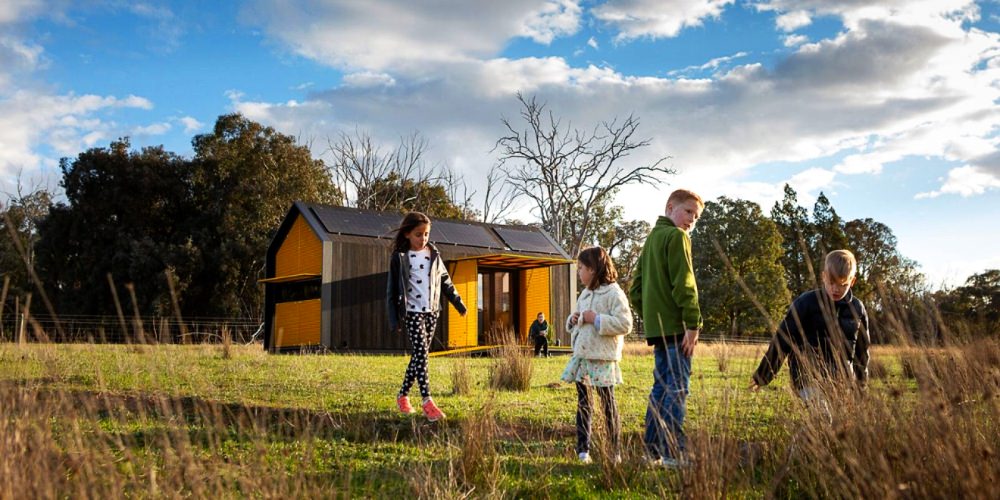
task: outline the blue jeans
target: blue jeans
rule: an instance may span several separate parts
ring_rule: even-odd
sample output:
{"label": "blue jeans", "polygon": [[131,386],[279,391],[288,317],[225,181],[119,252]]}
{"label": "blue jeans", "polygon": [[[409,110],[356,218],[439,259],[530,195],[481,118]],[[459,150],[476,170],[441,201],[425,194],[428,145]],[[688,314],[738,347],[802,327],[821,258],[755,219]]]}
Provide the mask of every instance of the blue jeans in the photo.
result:
{"label": "blue jeans", "polygon": [[689,392],[691,368],[691,359],[683,354],[678,344],[664,346],[658,344],[654,350],[655,363],[654,374],[654,381],[650,395],[645,421],[646,428],[644,438],[645,447],[651,458],[675,457],[683,451],[686,445],[683,424],[686,412],[686,398]]}

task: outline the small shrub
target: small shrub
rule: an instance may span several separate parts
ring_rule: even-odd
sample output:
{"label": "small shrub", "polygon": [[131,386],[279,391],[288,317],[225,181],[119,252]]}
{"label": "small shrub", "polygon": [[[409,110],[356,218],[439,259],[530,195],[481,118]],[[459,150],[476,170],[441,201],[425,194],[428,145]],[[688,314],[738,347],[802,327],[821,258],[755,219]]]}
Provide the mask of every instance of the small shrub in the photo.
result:
{"label": "small shrub", "polygon": [[908,352],[899,354],[899,359],[902,371],[904,377],[910,379],[917,379],[917,370],[916,366],[917,362],[916,356],[911,353]]}
{"label": "small shrub", "polygon": [[467,487],[482,491],[496,491],[501,474],[500,466],[501,462],[497,447],[499,430],[496,420],[492,401],[488,400],[480,410],[462,422],[460,452],[453,460],[457,460],[452,469],[458,471],[461,483]]}
{"label": "small shrub", "polygon": [[869,379],[885,379],[888,374],[886,366],[884,362],[880,358],[872,357],[869,361],[868,365]]}
{"label": "small shrub", "polygon": [[721,373],[726,372],[733,354],[732,346],[724,341],[720,341],[716,346],[715,353],[718,368]]}
{"label": "small shrub", "polygon": [[502,345],[489,370],[489,386],[495,389],[513,391],[527,391],[530,387],[531,378],[533,370],[532,358],[530,354],[524,350],[517,344],[513,331],[504,328],[496,338],[502,339]]}
{"label": "small shrub", "polygon": [[223,359],[231,359],[232,357],[231,346],[232,348],[232,336],[229,326],[224,324],[221,329],[221,336],[222,340],[221,347],[221,355]]}
{"label": "small shrub", "polygon": [[470,371],[466,358],[461,358],[452,365],[451,371],[452,393],[456,395],[466,395],[471,393],[472,384]]}

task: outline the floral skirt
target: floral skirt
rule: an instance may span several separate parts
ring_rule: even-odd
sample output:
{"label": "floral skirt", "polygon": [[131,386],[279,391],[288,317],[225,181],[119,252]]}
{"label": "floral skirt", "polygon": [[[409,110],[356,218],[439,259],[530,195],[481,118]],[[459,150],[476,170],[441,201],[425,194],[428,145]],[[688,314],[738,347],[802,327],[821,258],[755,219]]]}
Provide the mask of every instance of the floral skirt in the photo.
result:
{"label": "floral skirt", "polygon": [[561,380],[570,383],[578,382],[597,387],[610,387],[624,383],[618,361],[584,359],[573,356],[570,360],[561,376]]}

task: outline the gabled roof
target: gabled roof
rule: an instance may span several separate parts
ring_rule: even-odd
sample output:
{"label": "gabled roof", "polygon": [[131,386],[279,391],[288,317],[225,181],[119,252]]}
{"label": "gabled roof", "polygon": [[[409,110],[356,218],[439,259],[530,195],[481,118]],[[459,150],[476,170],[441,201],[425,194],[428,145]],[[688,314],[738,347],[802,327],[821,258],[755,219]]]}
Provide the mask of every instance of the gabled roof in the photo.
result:
{"label": "gabled roof", "polygon": [[[481,249],[479,253],[549,255],[556,259],[571,259],[564,250],[543,230],[538,227],[506,225],[444,219],[433,219],[430,241],[440,247],[455,246]],[[271,242],[268,252],[269,257],[273,257],[297,216],[301,214],[318,237],[325,242],[343,236],[391,240],[403,215],[393,212],[383,212],[344,207],[338,207],[295,201]]]}

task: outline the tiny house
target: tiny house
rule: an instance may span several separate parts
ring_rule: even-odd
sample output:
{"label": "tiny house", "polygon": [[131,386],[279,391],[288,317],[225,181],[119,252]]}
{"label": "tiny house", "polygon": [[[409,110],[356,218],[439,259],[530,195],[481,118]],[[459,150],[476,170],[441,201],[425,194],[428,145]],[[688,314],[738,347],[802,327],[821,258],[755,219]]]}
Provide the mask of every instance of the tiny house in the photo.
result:
{"label": "tiny house", "polygon": [[[264,284],[265,300],[264,341],[266,350],[273,352],[308,349],[371,352],[400,352],[409,348],[405,335],[389,331],[385,300],[388,265],[395,229],[402,219],[402,214],[295,202],[278,228],[267,251]],[[492,335],[499,327],[512,330],[522,343],[526,343],[529,326],[539,312],[545,312],[561,344],[569,341],[559,326],[569,313],[576,290],[575,263],[545,231],[531,226],[514,226],[450,220],[432,220],[431,241],[438,248],[456,287],[470,311],[463,318],[449,305],[444,309],[430,350],[437,351],[471,348],[497,343]]]}

